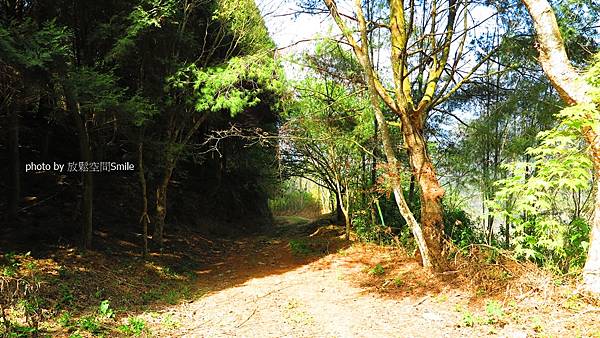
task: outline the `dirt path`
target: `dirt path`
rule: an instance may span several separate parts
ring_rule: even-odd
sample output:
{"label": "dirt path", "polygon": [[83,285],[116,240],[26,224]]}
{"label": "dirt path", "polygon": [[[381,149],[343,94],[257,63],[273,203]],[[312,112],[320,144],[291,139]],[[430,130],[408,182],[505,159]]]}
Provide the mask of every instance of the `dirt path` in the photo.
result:
{"label": "dirt path", "polygon": [[[509,301],[499,302],[500,310],[486,308],[484,300],[473,301],[473,297],[452,282],[441,283],[427,276],[414,260],[398,257],[392,252],[370,246],[356,245],[349,248],[331,232],[311,237],[287,230],[299,224],[284,224],[280,235],[271,237],[257,236],[229,242],[225,247],[224,258],[199,271],[198,287],[208,292],[200,299],[165,309],[160,314],[148,314],[145,318],[155,336],[166,337],[445,337],[488,336],[522,337],[549,334],[561,336],[574,336],[582,331],[573,324],[578,319],[568,312],[552,313],[553,309],[537,309],[538,313],[523,314],[517,310],[518,304]],[[394,273],[372,270],[378,264],[382,267],[395,263]],[[548,317],[559,321],[560,325],[547,325]],[[595,334],[586,330],[584,336]]]}

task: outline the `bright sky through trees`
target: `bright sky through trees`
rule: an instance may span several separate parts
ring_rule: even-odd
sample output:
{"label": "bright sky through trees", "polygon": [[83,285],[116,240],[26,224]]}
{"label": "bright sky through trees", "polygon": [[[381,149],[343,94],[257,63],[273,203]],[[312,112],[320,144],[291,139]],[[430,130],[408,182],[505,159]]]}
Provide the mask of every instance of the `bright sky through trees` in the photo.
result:
{"label": "bright sky through trees", "polygon": [[[339,30],[328,13],[320,14],[312,14],[304,12],[297,1],[283,0],[257,0],[257,5],[262,14],[269,33],[279,49],[277,55],[284,56],[298,55],[303,51],[311,50],[320,38],[328,36],[340,37]],[[478,37],[494,29],[495,25],[493,18],[496,9],[490,7],[477,5],[471,12],[473,22],[486,22],[473,29],[470,38]],[[338,2],[340,12],[354,16],[353,2],[345,0]],[[288,78],[293,79],[299,79],[304,76],[292,65],[286,62],[285,67]],[[383,70],[383,76],[386,72],[384,68],[390,68],[386,64],[389,60],[385,57],[380,59]],[[466,55],[469,59],[464,68],[470,68],[470,64],[475,62],[471,55]],[[387,55],[388,51],[383,53]]]}

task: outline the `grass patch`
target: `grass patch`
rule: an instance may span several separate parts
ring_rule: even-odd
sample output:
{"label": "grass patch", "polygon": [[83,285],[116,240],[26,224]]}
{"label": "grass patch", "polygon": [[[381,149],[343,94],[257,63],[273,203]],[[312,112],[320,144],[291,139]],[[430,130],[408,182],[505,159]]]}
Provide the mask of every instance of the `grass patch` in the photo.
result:
{"label": "grass patch", "polygon": [[143,333],[149,333],[147,328],[146,323],[143,319],[136,317],[131,317],[127,319],[125,324],[118,326],[118,330],[122,333],[128,336],[139,336]]}
{"label": "grass patch", "polygon": [[486,303],[485,309],[487,317],[487,320],[486,320],[488,324],[496,324],[500,323],[504,320],[504,316],[505,316],[504,310],[500,303],[496,301],[492,300],[487,302]]}
{"label": "grass patch", "polygon": [[385,270],[381,264],[377,264],[376,266],[369,270],[369,274],[376,276],[380,276],[385,274]]}
{"label": "grass patch", "polygon": [[305,240],[297,239],[293,239],[289,241],[289,246],[291,251],[293,255],[307,255],[313,253],[313,250]]}

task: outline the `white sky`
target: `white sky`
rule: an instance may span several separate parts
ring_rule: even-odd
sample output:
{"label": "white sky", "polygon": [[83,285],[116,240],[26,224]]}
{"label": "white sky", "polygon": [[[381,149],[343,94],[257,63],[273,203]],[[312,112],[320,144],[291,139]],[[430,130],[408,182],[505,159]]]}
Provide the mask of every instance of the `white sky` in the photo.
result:
{"label": "white sky", "polygon": [[[296,14],[301,10],[297,4],[298,0],[256,0],[259,9],[263,15],[266,25],[272,38],[280,49],[278,53],[284,56],[289,56],[310,50],[314,47],[317,37],[333,34],[338,36],[339,30],[330,16],[324,14],[320,15],[306,14]],[[472,13],[475,20],[480,20],[488,17],[492,14],[494,10],[488,7],[478,6]],[[338,0],[337,2],[340,12],[353,15],[353,0]],[[288,63],[285,67],[288,78],[301,78],[303,74],[298,74],[297,68]],[[490,29],[494,22],[492,20],[489,25],[485,25],[480,27],[475,30],[474,35],[481,34]],[[384,66],[387,60],[382,60]]]}
{"label": "white sky", "polygon": [[279,48],[282,48],[297,43],[297,45],[281,50],[283,54],[287,55],[293,52],[309,49],[315,43],[307,42],[298,43],[299,41],[311,39],[316,35],[326,33],[329,27],[332,27],[333,21],[327,15],[321,15],[301,14],[293,15],[301,10],[296,4],[296,0],[256,0],[270,34],[273,39]]}

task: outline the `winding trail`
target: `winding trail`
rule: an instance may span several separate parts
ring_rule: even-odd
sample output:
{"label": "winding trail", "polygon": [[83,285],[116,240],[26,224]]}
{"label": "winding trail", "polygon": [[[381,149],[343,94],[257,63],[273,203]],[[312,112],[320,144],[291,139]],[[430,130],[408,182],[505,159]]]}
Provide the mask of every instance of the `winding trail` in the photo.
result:
{"label": "winding trail", "polygon": [[[471,327],[463,325],[465,312],[469,297],[459,287],[431,286],[420,266],[413,260],[404,258],[399,267],[406,276],[422,276],[424,283],[417,281],[414,287],[400,280],[395,287],[406,289],[405,296],[393,297],[367,287],[361,282],[372,277],[367,271],[379,263],[398,261],[398,257],[374,246],[356,245],[350,247],[338,237],[336,231],[331,229],[313,237],[308,236],[310,230],[305,223],[283,222],[274,236],[255,236],[228,242],[223,253],[224,258],[197,272],[199,276],[198,288],[207,292],[199,299],[166,309],[158,316],[146,316],[153,334],[160,337],[479,337],[489,335],[509,337],[525,337],[535,332],[525,326],[513,325],[475,325]],[[307,254],[292,253],[290,243],[306,243]],[[393,280],[393,276],[380,278],[386,286]]]}

